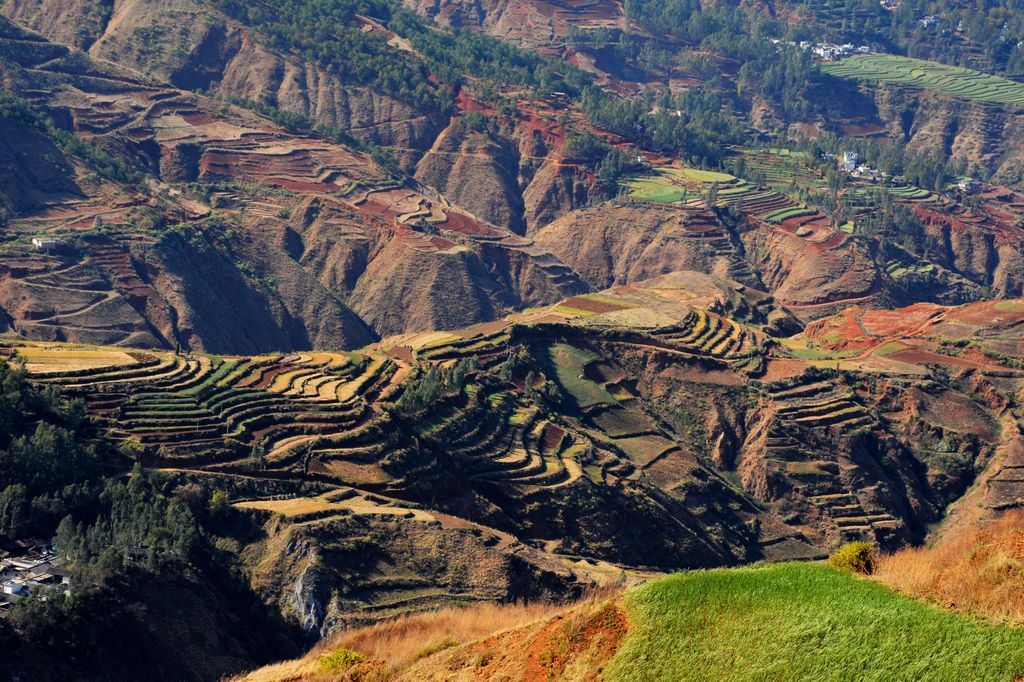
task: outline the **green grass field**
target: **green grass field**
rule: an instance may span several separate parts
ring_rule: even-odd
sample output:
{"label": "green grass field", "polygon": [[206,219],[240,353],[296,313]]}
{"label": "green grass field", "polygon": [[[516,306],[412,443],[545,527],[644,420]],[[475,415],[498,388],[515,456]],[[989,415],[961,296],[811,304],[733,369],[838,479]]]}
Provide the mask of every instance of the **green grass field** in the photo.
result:
{"label": "green grass field", "polygon": [[1006,313],[1017,313],[1024,312],[1024,302],[1017,300],[1005,300],[994,303],[994,307],[996,311]]}
{"label": "green grass field", "polygon": [[789,563],[769,566],[681,573],[650,582],[626,594],[625,600],[630,626],[629,634],[604,672],[604,679],[629,682],[672,680],[849,680],[854,681],[1013,680],[1024,672],[1024,629],[990,625],[904,597],[882,586],[820,565]]}
{"label": "green grass field", "polygon": [[880,82],[893,83],[922,88],[965,99],[1005,104],[1024,108],[1024,84],[969,69],[910,58],[883,54],[865,55],[855,55],[838,62],[821,64],[822,71],[835,76]]}
{"label": "green grass field", "polygon": [[902,350],[910,348],[910,346],[897,341],[890,341],[875,350],[874,355],[881,357],[886,357],[894,354]]}
{"label": "green grass field", "polygon": [[[684,192],[684,187],[673,184],[670,178],[660,174],[629,179],[625,183],[629,190],[629,195],[635,198],[648,201],[663,203],[673,203],[681,200]],[[700,197],[696,193],[692,193],[694,198]]]}
{"label": "green grass field", "polygon": [[614,397],[600,386],[584,377],[584,371],[587,364],[600,358],[594,354],[567,344],[558,343],[551,346],[548,350],[550,360],[555,369],[557,382],[572,396],[580,409],[599,404],[616,404]]}

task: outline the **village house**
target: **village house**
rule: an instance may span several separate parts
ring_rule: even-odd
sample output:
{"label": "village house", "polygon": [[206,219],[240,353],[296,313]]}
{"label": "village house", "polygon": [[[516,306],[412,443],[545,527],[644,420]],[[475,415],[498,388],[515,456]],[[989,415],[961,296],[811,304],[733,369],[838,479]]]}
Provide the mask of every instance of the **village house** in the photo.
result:
{"label": "village house", "polygon": [[53,251],[61,249],[65,246],[64,240],[58,238],[44,237],[35,237],[30,241],[36,250],[47,251]]}
{"label": "village house", "polygon": [[839,167],[848,172],[852,172],[857,168],[859,157],[858,153],[849,151],[843,151],[842,161]]}
{"label": "village house", "polygon": [[878,182],[886,175],[879,169],[871,167],[865,164],[861,164],[854,169],[851,173],[852,176],[857,178],[869,180],[873,182]]}

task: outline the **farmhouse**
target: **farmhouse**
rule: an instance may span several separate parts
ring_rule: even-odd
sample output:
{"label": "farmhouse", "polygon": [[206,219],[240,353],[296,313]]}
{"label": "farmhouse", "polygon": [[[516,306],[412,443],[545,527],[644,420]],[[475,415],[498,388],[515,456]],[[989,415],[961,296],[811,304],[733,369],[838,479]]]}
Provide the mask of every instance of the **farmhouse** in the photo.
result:
{"label": "farmhouse", "polygon": [[840,46],[828,43],[824,43],[813,46],[812,50],[813,53],[826,61],[830,61],[840,56]]}
{"label": "farmhouse", "polygon": [[30,241],[35,249],[43,251],[51,251],[58,250],[64,247],[65,243],[62,239],[45,237],[35,237]]}
{"label": "farmhouse", "polygon": [[865,179],[875,182],[881,180],[884,174],[881,170],[869,166],[865,164],[861,164],[854,169],[851,173],[853,177]]}
{"label": "farmhouse", "polygon": [[853,172],[858,164],[859,157],[858,153],[849,151],[844,151],[840,167],[847,172]]}
{"label": "farmhouse", "polygon": [[980,191],[981,187],[980,183],[972,179],[963,179],[958,182],[958,189],[965,194],[973,194]]}

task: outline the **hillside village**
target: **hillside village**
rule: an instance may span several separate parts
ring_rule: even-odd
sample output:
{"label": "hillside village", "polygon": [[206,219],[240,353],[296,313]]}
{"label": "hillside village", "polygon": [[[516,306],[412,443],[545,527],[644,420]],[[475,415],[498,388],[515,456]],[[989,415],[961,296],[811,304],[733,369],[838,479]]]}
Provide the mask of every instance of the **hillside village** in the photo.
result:
{"label": "hillside village", "polygon": [[62,591],[67,594],[71,588],[71,571],[66,568],[66,564],[52,547],[34,540],[21,540],[0,542],[0,618],[4,617],[13,605],[22,599],[34,595],[55,595]]}

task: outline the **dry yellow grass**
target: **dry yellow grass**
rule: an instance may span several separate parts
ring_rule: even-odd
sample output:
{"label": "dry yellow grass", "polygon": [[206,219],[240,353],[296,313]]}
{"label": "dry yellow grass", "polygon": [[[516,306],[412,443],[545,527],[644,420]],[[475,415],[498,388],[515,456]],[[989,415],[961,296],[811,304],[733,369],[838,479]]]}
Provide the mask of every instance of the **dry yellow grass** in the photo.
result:
{"label": "dry yellow grass", "polygon": [[364,386],[373,378],[380,367],[385,362],[385,358],[375,356],[371,362],[363,373],[352,381],[340,386],[337,391],[337,397],[340,402],[345,402],[350,400],[362,390]]}
{"label": "dry yellow grass", "polygon": [[252,509],[270,511],[281,514],[289,518],[306,514],[343,508],[341,504],[331,502],[320,496],[318,497],[302,497],[278,500],[259,500],[238,503],[234,506],[245,509]]}
{"label": "dry yellow grass", "polygon": [[267,389],[269,392],[283,394],[290,390],[298,375],[304,375],[310,373],[310,368],[298,365],[295,369],[284,372],[276,376],[274,380]]}
{"label": "dry yellow grass", "polygon": [[357,514],[403,516],[412,520],[427,521],[433,520],[434,516],[425,510],[376,503],[362,496],[357,495],[343,499],[331,499],[339,493],[335,490],[315,497],[301,497],[273,500],[255,500],[236,503],[234,506],[243,509],[253,509],[273,512],[289,518],[324,512],[340,512],[344,511]]}
{"label": "dry yellow grass", "polygon": [[932,547],[909,548],[881,557],[874,578],[905,594],[994,621],[1019,625],[1024,624],[1024,512],[1012,511],[979,528],[974,528],[943,538]]}
{"label": "dry yellow grass", "polygon": [[543,604],[521,605],[476,604],[463,608],[446,608],[432,612],[408,616],[366,627],[339,632],[321,642],[302,658],[262,668],[236,679],[248,682],[271,682],[337,680],[339,675],[320,673],[320,659],[342,648],[360,653],[377,664],[360,666],[372,668],[368,679],[393,679],[420,659],[455,645],[476,641],[497,633],[544,621],[573,607]]}
{"label": "dry yellow grass", "polygon": [[27,370],[31,373],[70,371],[103,367],[115,367],[137,363],[134,359],[124,351],[115,349],[86,348],[61,346],[22,346],[17,349],[18,356],[25,361]]}

